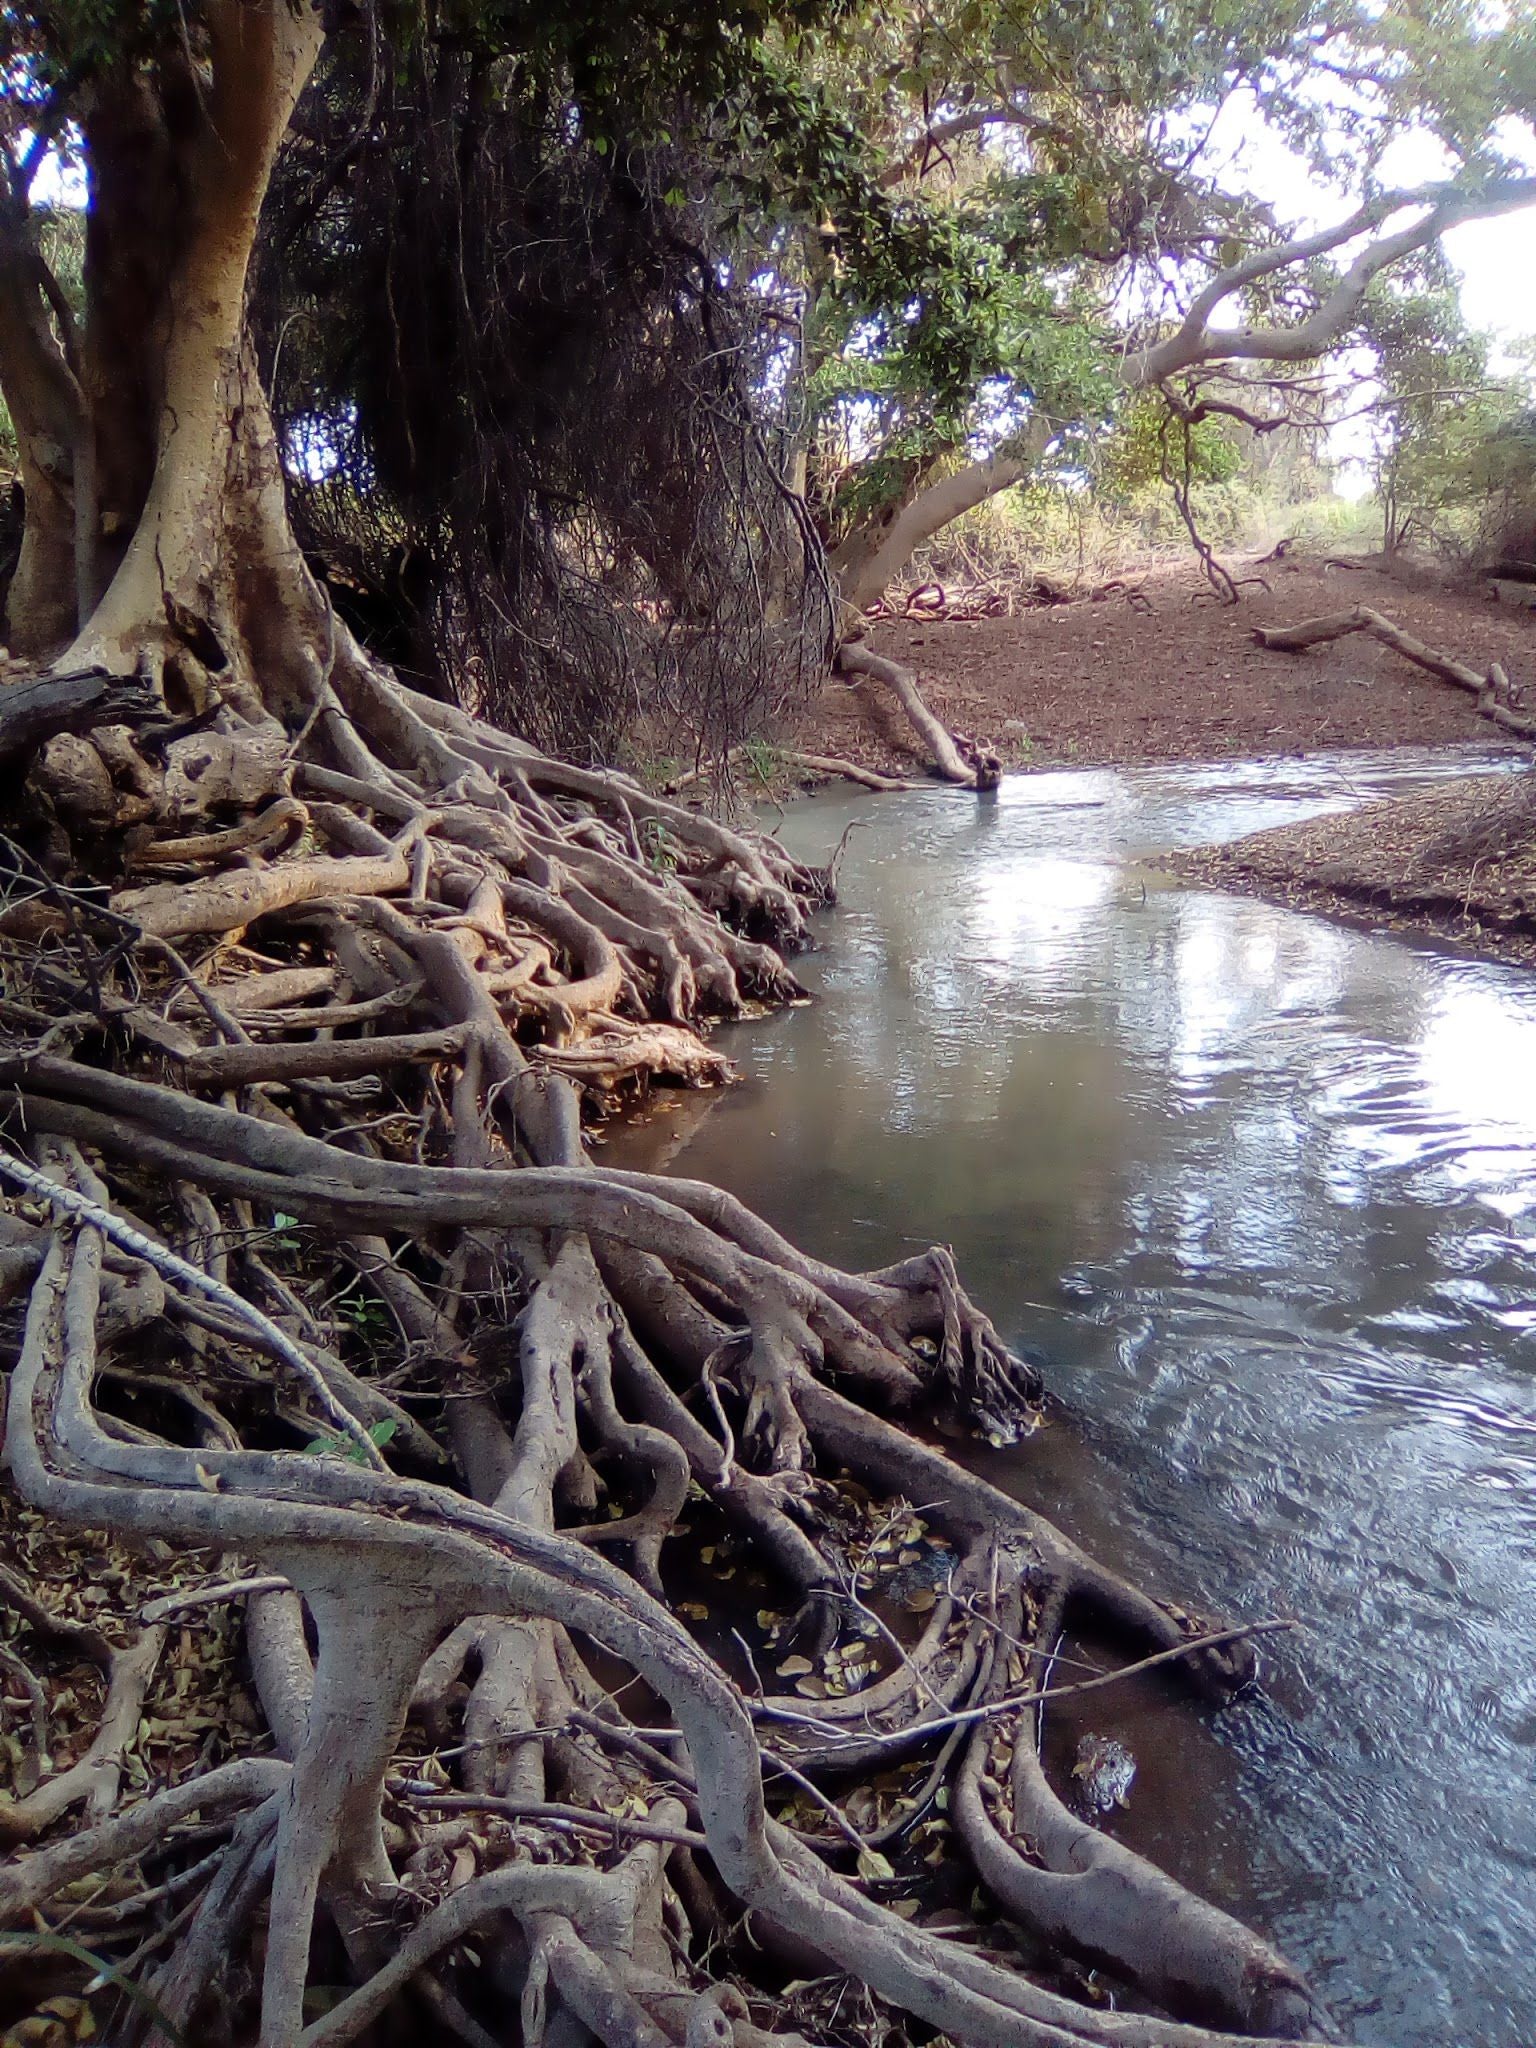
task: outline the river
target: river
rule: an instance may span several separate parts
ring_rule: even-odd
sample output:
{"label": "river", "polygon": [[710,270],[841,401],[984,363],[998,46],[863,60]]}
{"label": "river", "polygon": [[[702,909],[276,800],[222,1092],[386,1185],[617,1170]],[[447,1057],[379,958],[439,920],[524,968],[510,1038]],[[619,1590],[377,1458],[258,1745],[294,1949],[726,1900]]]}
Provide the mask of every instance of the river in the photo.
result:
{"label": "river", "polygon": [[1045,1351],[1059,1412],[1022,1447],[974,1453],[978,1466],[1147,1586],[1226,1617],[1295,1616],[1304,1626],[1266,1650],[1263,1692],[1213,1717],[1169,1709],[1166,1693],[1110,1690],[1075,1727],[1118,1736],[1139,1762],[1121,1833],[1276,1938],[1361,2043],[1532,2048],[1536,2025],[1536,977],[1235,896],[1172,885],[1147,864],[1153,853],[1321,813],[1494,759],[1470,752],[1010,777],[992,801],[937,790],[870,799],[821,794],[782,817],[793,850],[822,855],[851,822],[841,899],[804,971],[819,1001],[725,1034],[745,1081],[723,1098],[673,1097],[598,1154],[616,1163],[659,1163],[727,1185],[813,1252],[866,1268],[933,1240],[953,1243],[965,1281],[1006,1335]]}

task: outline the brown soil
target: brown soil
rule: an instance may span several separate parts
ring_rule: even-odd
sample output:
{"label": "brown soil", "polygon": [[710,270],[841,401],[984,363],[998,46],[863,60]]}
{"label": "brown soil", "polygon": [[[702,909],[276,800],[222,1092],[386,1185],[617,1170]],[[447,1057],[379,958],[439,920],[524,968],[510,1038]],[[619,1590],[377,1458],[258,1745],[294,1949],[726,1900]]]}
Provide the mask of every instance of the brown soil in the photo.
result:
{"label": "brown soil", "polygon": [[[1153,569],[1138,581],[1152,610],[1135,609],[1123,594],[970,623],[885,620],[870,630],[871,647],[914,668],[927,703],[946,724],[996,749],[1010,767],[1254,757],[1344,748],[1498,740],[1470,697],[1416,670],[1385,647],[1357,636],[1297,655],[1267,651],[1251,640],[1252,631],[1368,602],[1426,641],[1480,668],[1499,660],[1515,682],[1536,681],[1536,615],[1471,595],[1411,589],[1372,571],[1328,569],[1306,560],[1264,566],[1270,589],[1246,588],[1237,608],[1215,604],[1197,568],[1184,563]],[[812,753],[841,756],[897,775],[923,772],[913,735],[879,687],[834,678],[808,716],[797,742]]]}
{"label": "brown soil", "polygon": [[1536,966],[1536,779],[1523,774],[1515,779],[1476,777],[1441,784],[1430,792],[1250,835],[1228,845],[1164,855],[1158,864],[1192,880],[1335,913],[1377,928],[1427,933],[1482,956]]}
{"label": "brown soil", "polygon": [[[1014,769],[1292,755],[1339,749],[1506,743],[1467,693],[1433,679],[1379,643],[1357,635],[1297,655],[1265,650],[1251,638],[1254,627],[1286,624],[1360,603],[1373,605],[1422,640],[1480,669],[1501,662],[1516,685],[1536,682],[1536,615],[1471,593],[1410,587],[1375,570],[1333,569],[1305,560],[1264,565],[1268,589],[1248,588],[1236,609],[1209,602],[1199,570],[1184,564],[1157,568],[1138,581],[1150,610],[1121,595],[971,623],[886,620],[871,630],[871,646],[915,669],[926,700],[946,724],[991,747]],[[1164,860],[1181,875],[1390,928],[1425,932],[1490,957],[1536,965],[1536,784],[1524,777],[1492,788],[1484,777]],[[801,746],[897,774],[920,775],[922,763],[899,711],[868,685],[833,681],[805,723]],[[1531,749],[1510,745],[1512,760],[1531,759]]]}

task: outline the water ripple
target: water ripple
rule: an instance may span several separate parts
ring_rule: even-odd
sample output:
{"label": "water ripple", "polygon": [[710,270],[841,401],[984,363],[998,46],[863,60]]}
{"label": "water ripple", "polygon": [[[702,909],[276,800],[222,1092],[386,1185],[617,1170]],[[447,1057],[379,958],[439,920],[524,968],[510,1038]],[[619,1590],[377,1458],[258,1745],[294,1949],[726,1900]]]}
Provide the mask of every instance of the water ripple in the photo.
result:
{"label": "water ripple", "polygon": [[[1155,850],[1320,814],[1445,773],[1447,758],[1409,755],[1010,779],[991,807],[933,791],[869,802],[826,797],[791,811],[783,835],[795,851],[822,852],[859,815],[842,883],[848,908],[826,931],[821,1004],[731,1036],[749,1080],[702,1121],[677,1168],[724,1181],[815,1251],[861,1267],[942,1239],[1003,1328],[1048,1350],[1066,1418],[987,1470],[1057,1515],[1096,1550],[1178,1597],[1245,1615],[1294,1614],[1306,1627],[1267,1654],[1269,1689],[1203,1733],[1151,1696],[1118,1707],[1152,1796],[1128,1820],[1150,1852],[1268,1927],[1314,1975],[1355,2038],[1396,2048],[1530,2048],[1536,2037],[1536,1865],[1530,1823],[1536,1699],[1530,1638],[1536,1583],[1536,979],[1242,899],[1169,887],[1142,861]],[[1470,750],[1451,766],[1496,768],[1508,759]]]}

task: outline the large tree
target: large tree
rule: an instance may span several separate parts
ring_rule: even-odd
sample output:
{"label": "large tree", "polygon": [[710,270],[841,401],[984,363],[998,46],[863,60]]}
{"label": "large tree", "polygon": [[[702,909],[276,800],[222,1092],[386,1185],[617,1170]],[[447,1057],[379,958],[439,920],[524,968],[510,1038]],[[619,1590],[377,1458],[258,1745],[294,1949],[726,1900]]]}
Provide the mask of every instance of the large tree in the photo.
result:
{"label": "large tree", "polygon": [[[978,2048],[1193,2048],[1222,2038],[1168,2012],[1271,2038],[1326,2029],[1303,1980],[1271,1947],[1072,1812],[1046,1778],[1036,1738],[1062,1627],[1109,1628],[1219,1697],[1252,1674],[1246,1647],[1138,1591],[892,1418],[944,1405],[996,1438],[1023,1426],[1038,1382],[966,1296],[942,1247],[854,1276],[801,1253],[718,1190],[594,1165],[580,1107],[638,1075],[719,1073],[690,1020],[796,992],[785,958],[829,884],[778,849],[411,691],[348,633],[298,550],[245,310],[251,257],[273,161],[328,31],[308,0],[61,5],[5,13],[10,187],[0,371],[24,453],[29,528],[15,615],[57,662],[0,693],[0,755],[10,775],[0,1052],[0,1293],[20,1306],[5,1418],[5,1670],[30,1704],[0,1829],[17,1850],[0,1876],[8,1996],[93,2001],[112,2040],[336,2044],[428,2024],[439,2038],[694,2048],[821,2029],[815,1995],[778,2017],[778,1982],[847,1976],[923,2030]],[[574,135],[648,72],[713,109],[737,102],[805,157],[819,130],[787,106],[754,6],[714,15],[652,3],[336,19],[382,65],[428,33],[559,80]],[[26,217],[32,174],[52,141],[78,153],[90,182],[82,310],[56,290]],[[910,1922],[935,1842],[1016,1931],[981,1946]],[[1155,2013],[1083,2004],[1023,1966],[1070,1951],[1112,1969]],[[197,1655],[199,1621],[229,1648],[237,1608],[240,1661]]]}
{"label": "large tree", "polygon": [[[1236,9],[1108,4],[1069,9],[927,0],[922,7],[881,12],[860,64],[850,69],[835,40],[822,48],[828,88],[878,156],[883,187],[941,210],[970,248],[974,290],[871,304],[856,273],[831,270],[812,253],[798,273],[833,442],[852,425],[851,458],[833,466],[827,509],[843,600],[855,612],[873,602],[921,544],[983,500],[1039,473],[1049,451],[1080,465],[1085,438],[1110,430],[1124,401],[1155,392],[1178,414],[1225,406],[1267,421],[1311,365],[1370,337],[1366,312],[1373,283],[1436,246],[1458,222],[1532,205],[1533,49],[1527,9],[1320,7],[1307,0]],[[1334,221],[1315,232],[1227,160],[1240,121],[1286,146]],[[1390,174],[1405,133],[1443,167],[1433,182],[1406,188]]]}

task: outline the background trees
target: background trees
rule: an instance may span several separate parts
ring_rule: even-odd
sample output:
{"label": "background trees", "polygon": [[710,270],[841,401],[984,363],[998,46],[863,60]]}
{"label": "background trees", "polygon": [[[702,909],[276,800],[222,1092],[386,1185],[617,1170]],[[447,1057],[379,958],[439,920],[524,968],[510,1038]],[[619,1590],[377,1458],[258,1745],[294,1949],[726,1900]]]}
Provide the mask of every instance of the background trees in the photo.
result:
{"label": "background trees", "polygon": [[[74,1888],[154,1852],[167,1868],[91,1924],[136,1975],[86,1962],[115,2039],[258,2038],[263,2048],[337,2048],[375,2026],[610,2048],[748,2048],[777,2037],[783,1962],[833,1969],[962,2048],[1202,2048],[1201,2025],[1092,2007],[1033,1981],[1016,1954],[908,1924],[892,1848],[928,1813],[1021,1933],[1110,1963],[1156,2005],[1273,2038],[1325,2030],[1306,1984],[1264,1941],[1071,1813],[1038,1762],[1038,1701],[1066,1618],[1116,1630],[1220,1697],[1252,1672],[1233,1638],[1145,1595],[889,1418],[944,1407],[996,1438],[1024,1426],[1037,1389],[935,1247],[857,1276],[810,1259],[715,1189],[602,1169],[585,1151],[579,1090],[719,1071],[693,1020],[798,993],[787,961],[830,878],[616,773],[561,760],[477,711],[595,753],[625,707],[682,714],[717,743],[814,668],[837,628],[822,542],[856,598],[941,511],[1051,455],[1089,447],[1153,386],[1190,437],[1245,410],[1212,382],[1231,361],[1296,364],[1350,331],[1377,278],[1459,216],[1529,196],[1489,141],[1517,99],[1448,63],[1490,54],[1476,19],[1213,14],[1166,12],[674,3],[316,11],[302,0],[39,0],[6,10],[0,366],[26,497],[9,630],[53,670],[1,724],[13,813],[1,922],[0,1161],[8,1358],[5,1512],[34,1579],[73,1542],[106,1543],[135,1619],[120,1636],[70,1623],[20,1579],[3,1595],[50,1656],[61,1641],[97,1669],[101,1721],[68,1771],[48,1768],[45,1684],[6,1834],[36,1848],[0,1874],[23,1968],[77,1962]],[[1366,189],[1343,226],[1298,237],[1247,198],[1201,183],[1192,126],[1223,90],[1256,90],[1300,142],[1337,141],[1298,81],[1328,64],[1362,100],[1345,127]],[[193,1607],[247,1602],[240,1683],[204,1680],[214,1746],[171,1747],[153,1796],[116,1815],[122,1768],[201,1558],[240,1574],[190,1588]],[[764,1601],[744,1608],[721,1544],[697,1547],[740,1631],[694,1634],[703,1601],[669,1604],[661,1563],[692,1501],[744,1547]],[[1373,189],[1397,102],[1439,109],[1460,177],[1410,200]],[[79,159],[91,196],[76,286],[32,194],[51,150]],[[909,1540],[939,1576],[907,1641],[871,1614]],[[465,704],[420,691],[365,641],[382,598],[408,660],[442,660]],[[413,1713],[427,1762],[399,1753]]]}
{"label": "background trees", "polygon": [[[657,8],[616,29],[599,10],[568,9],[537,30],[511,9],[339,35],[289,140],[267,211],[257,303],[258,366],[272,376],[305,537],[394,619],[395,648],[475,676],[534,731],[593,746],[648,698],[708,723],[734,702],[758,712],[814,672],[829,639],[817,537],[855,611],[946,521],[1017,481],[1084,469],[1142,390],[1175,407],[1318,415],[1317,365],[1372,345],[1372,292],[1460,219],[1527,203],[1531,36],[1523,9],[1493,26],[1475,9],[1326,11],[1303,0],[1225,11],[944,0],[915,9],[848,4],[739,10],[707,34]],[[163,323],[179,237],[172,199],[196,174],[176,143],[176,56],[154,46],[153,12],[64,6],[14,16],[6,278],[10,402],[30,517],[9,605],[14,644],[46,646],[109,584],[147,494],[158,367],[146,336]],[[55,138],[85,151],[100,229],[80,283],[49,263],[32,180]],[[1315,231],[1275,197],[1275,154],[1230,161],[1242,130],[1259,130],[1311,167],[1340,222]],[[119,193],[137,195],[134,219],[113,224]]]}
{"label": "background trees", "polygon": [[[971,351],[965,380],[940,403],[908,344],[936,314],[915,298],[894,319],[843,297],[822,380],[830,527],[844,598],[867,603],[919,542],[987,495],[1037,473],[1042,460],[1082,461],[1083,442],[1109,435],[1137,392],[1150,391],[1175,410],[1318,418],[1316,366],[1370,337],[1371,290],[1463,218],[1529,203],[1530,23],[1519,11],[1495,31],[1472,10],[1439,10],[1432,25],[1391,12],[1326,13],[1306,6],[1145,15],[1130,7],[1051,12],[959,6],[927,9],[898,30],[859,112],[884,158],[883,183],[942,209],[967,238],[974,291],[955,318]],[[1263,130],[1340,201],[1337,223],[1313,233],[1273,196],[1274,167],[1234,175],[1228,138],[1240,123]],[[1437,175],[1405,187],[1400,172],[1405,132]]]}

